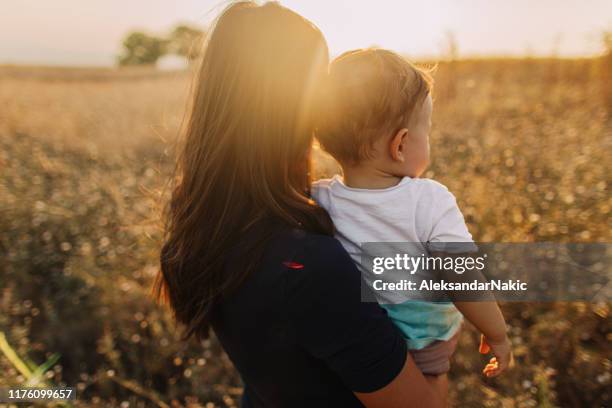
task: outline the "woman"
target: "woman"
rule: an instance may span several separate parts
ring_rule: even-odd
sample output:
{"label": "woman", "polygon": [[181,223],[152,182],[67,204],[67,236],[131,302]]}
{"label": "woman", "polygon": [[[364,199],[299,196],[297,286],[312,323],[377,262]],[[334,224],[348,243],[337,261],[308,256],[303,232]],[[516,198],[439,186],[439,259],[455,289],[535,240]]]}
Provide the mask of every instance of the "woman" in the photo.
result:
{"label": "woman", "polygon": [[399,406],[439,406],[437,397],[407,352],[404,340],[377,303],[361,303],[360,276],[348,255],[334,238],[330,216],[307,197],[309,159],[318,83],[325,74],[329,57],[325,40],[317,28],[302,17],[274,2],[259,6],[251,2],[234,3],[222,13],[208,39],[196,88],[184,146],[178,162],[178,175],[167,214],[167,233],[161,256],[160,295],[168,300],[178,321],[186,325],[186,335],[204,339],[212,328],[245,382],[244,407]]}

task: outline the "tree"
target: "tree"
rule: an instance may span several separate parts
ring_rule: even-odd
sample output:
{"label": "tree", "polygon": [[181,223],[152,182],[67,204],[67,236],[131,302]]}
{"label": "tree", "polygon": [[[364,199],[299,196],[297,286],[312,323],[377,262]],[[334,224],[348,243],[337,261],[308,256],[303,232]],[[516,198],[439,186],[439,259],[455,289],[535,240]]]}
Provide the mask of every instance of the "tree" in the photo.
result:
{"label": "tree", "polygon": [[152,36],[142,32],[132,32],[123,40],[123,52],[118,61],[120,65],[155,65],[158,59],[165,54],[167,46],[167,40],[158,37]]}
{"label": "tree", "polygon": [[170,33],[169,42],[169,52],[187,58],[190,62],[199,56],[202,48],[202,45],[205,35],[204,31],[196,27],[185,25],[179,25]]}

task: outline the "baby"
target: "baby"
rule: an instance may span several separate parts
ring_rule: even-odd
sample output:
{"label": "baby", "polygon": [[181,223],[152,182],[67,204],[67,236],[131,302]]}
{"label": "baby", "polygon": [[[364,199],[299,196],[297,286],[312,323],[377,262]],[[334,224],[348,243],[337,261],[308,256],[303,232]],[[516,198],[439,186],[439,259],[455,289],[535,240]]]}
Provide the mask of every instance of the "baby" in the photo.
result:
{"label": "baby", "polygon": [[[312,197],[330,213],[337,230],[337,237],[358,264],[362,255],[360,242],[404,242],[429,244],[442,243],[472,243],[472,239],[455,199],[448,189],[436,181],[420,178],[429,162],[429,136],[432,113],[431,80],[428,75],[394,52],[381,49],[366,49],[346,52],[331,63],[327,102],[316,134],[320,143],[342,166],[344,176],[315,182],[312,189]],[[450,367],[449,360],[454,351],[463,316],[482,332],[480,352],[495,355],[482,371],[487,377],[497,376],[509,366],[512,356],[504,319],[496,302],[441,302],[409,301],[401,304],[383,304],[392,319],[404,334],[416,363],[424,374],[436,385],[445,399],[447,392],[446,374]]]}

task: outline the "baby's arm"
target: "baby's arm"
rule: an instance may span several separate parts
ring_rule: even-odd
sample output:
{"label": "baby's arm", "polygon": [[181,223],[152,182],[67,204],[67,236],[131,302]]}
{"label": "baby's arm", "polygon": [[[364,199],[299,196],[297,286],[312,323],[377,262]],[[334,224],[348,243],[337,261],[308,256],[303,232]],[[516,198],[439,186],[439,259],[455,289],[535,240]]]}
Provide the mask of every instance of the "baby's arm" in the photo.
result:
{"label": "baby's arm", "polygon": [[[470,322],[482,333],[479,351],[483,354],[493,353],[493,356],[482,372],[488,377],[494,377],[502,373],[512,364],[513,358],[511,350],[511,345],[506,333],[506,325],[505,320],[492,292],[488,291],[474,292],[451,291],[447,292],[456,307],[464,316]],[[441,269],[436,271],[439,278],[447,281],[460,283],[466,280],[465,275],[456,273],[453,269]],[[445,258],[469,256],[469,254],[433,252],[433,256]],[[471,270],[469,277],[483,283],[487,281],[484,275],[478,270]]]}
{"label": "baby's arm", "polygon": [[[492,377],[498,375],[506,369],[512,363],[512,356],[510,342],[506,334],[506,325],[502,314],[491,292],[473,293],[464,293],[452,291],[448,294],[457,308],[482,334],[480,352],[486,354],[492,351],[494,355],[483,371],[485,375]],[[431,195],[434,199],[429,206],[424,206],[430,213],[432,227],[424,242],[427,242],[432,256],[444,257],[449,256],[462,256],[460,253],[445,253],[446,243],[457,248],[452,252],[465,252],[468,256],[475,248],[469,248],[473,242],[462,214],[453,195],[443,186],[438,183],[429,181]],[[466,278],[452,271],[447,271],[443,269],[440,273],[439,277],[449,281],[463,282]],[[470,278],[474,278],[482,282],[486,282],[485,277],[477,271],[471,271]],[[467,299],[477,300],[471,302]]]}
{"label": "baby's arm", "polygon": [[511,365],[513,359],[512,355],[510,342],[507,336],[505,320],[497,303],[493,301],[467,302],[460,301],[453,302],[457,308],[464,316],[469,321],[482,333],[481,342],[479,350],[482,354],[486,354],[491,351],[494,356],[482,372],[488,377],[493,377],[499,375]]}
{"label": "baby's arm", "polygon": [[[475,293],[451,291],[447,293],[456,307],[463,315],[471,323],[482,333],[479,350],[483,355],[492,352],[493,356],[482,372],[488,377],[498,376],[510,366],[513,360],[511,345],[506,333],[506,323],[498,305],[490,291]],[[452,282],[461,282],[465,278],[451,270],[438,271],[443,279]],[[479,271],[472,271],[470,277],[483,282],[487,281]]]}

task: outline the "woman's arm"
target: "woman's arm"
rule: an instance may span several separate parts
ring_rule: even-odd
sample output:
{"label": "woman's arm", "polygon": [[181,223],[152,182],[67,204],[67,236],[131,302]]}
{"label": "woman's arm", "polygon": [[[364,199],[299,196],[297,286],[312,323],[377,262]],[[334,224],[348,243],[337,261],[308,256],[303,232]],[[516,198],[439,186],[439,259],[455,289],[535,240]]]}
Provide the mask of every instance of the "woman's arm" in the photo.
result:
{"label": "woman's arm", "polygon": [[413,407],[433,408],[443,406],[440,396],[435,393],[434,389],[427,381],[415,364],[412,357],[408,352],[404,367],[391,383],[376,391],[369,393],[355,393],[358,399],[368,408],[382,408]]}
{"label": "woman's arm", "polygon": [[416,366],[407,349],[406,341],[381,307],[376,303],[369,303],[362,300],[362,282],[360,274],[350,257],[336,239],[319,236],[304,246],[295,259],[291,259],[304,267],[286,273],[285,295],[288,319],[292,326],[296,341],[311,355],[324,362],[361,401],[367,407],[442,407],[440,398]]}

